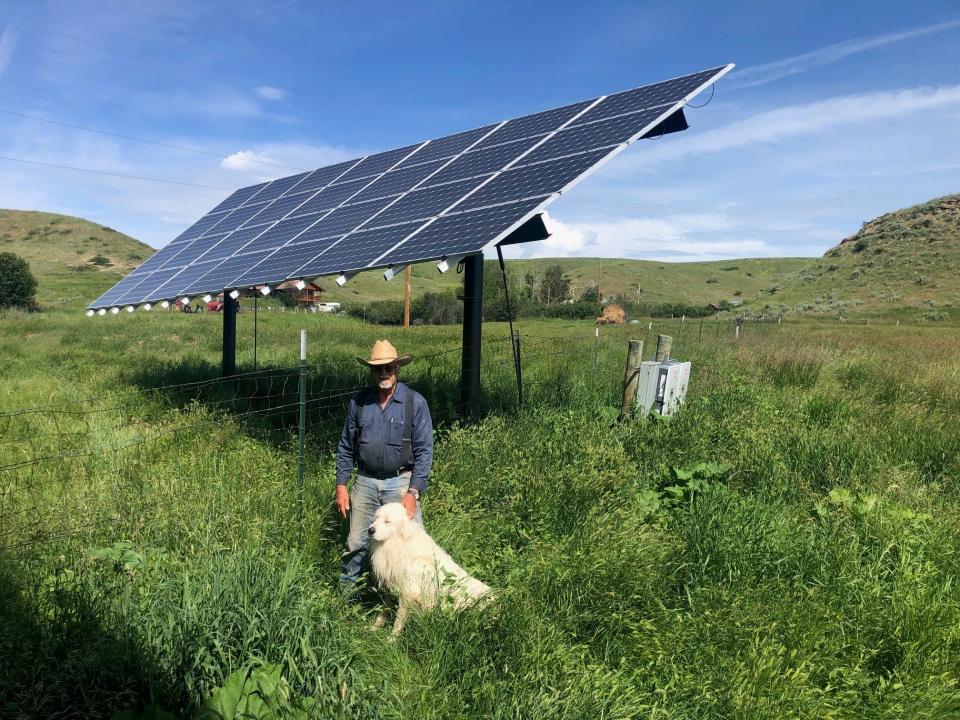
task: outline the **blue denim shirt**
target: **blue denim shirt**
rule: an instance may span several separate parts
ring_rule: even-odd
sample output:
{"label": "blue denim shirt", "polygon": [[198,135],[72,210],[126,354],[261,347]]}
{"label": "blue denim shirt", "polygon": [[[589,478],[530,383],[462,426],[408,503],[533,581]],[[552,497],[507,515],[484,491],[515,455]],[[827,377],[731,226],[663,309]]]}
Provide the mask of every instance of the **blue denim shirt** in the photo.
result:
{"label": "blue denim shirt", "polygon": [[379,475],[396,474],[401,470],[400,465],[405,417],[404,403],[413,402],[412,452],[413,464],[410,485],[423,493],[427,488],[433,456],[432,421],[426,399],[399,381],[393,396],[385,409],[381,410],[376,389],[364,389],[354,395],[349,404],[345,422],[337,450],[336,472],[338,485],[346,485],[354,467]]}

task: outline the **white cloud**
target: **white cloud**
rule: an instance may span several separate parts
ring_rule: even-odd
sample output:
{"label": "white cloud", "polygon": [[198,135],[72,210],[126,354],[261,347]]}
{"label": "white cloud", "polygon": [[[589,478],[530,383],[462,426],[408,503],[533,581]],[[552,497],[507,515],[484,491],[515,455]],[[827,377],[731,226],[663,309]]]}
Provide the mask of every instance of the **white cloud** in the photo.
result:
{"label": "white cloud", "polygon": [[730,75],[728,88],[736,88],[749,87],[764,84],[786,77],[802,73],[812,68],[838,61],[846,57],[891,44],[946,31],[960,27],[960,19],[920,27],[905,31],[846,41],[816,49],[812,51],[770,63],[745,68]]}
{"label": "white cloud", "polygon": [[720,152],[756,144],[772,144],[795,137],[820,133],[838,126],[869,123],[873,121],[894,118],[918,112],[960,103],[960,84],[941,87],[923,87],[836,97],[801,105],[789,106],[756,114],[747,118],[695,136],[683,138],[681,142],[658,143],[644,148],[644,152],[631,154],[615,165],[618,170],[632,169],[691,155]]}
{"label": "white cloud", "polygon": [[517,258],[564,257],[599,257],[697,261],[741,257],[773,256],[776,250],[760,240],[729,237],[736,229],[738,223],[724,214],[679,214],[663,217],[624,217],[607,220],[567,223],[554,219],[554,234],[545,241],[505,247],[505,256]]}
{"label": "white cloud", "polygon": [[265,100],[274,101],[285,99],[288,95],[287,91],[280,88],[265,85],[257,87],[255,90],[258,95]]}
{"label": "white cloud", "polygon": [[0,77],[4,74],[12,59],[13,53],[17,43],[18,37],[13,25],[8,25],[0,36]]}
{"label": "white cloud", "polygon": [[220,164],[223,168],[232,170],[247,171],[254,169],[262,169],[265,164],[272,164],[274,163],[266,153],[252,151],[250,150],[241,150],[225,157]]}

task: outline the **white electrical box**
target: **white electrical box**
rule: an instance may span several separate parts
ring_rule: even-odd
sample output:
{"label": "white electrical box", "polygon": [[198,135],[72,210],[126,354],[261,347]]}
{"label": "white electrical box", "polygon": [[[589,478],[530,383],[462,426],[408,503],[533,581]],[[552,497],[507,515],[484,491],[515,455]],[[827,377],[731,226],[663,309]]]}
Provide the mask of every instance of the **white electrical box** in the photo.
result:
{"label": "white electrical box", "polygon": [[651,410],[661,415],[673,415],[685,401],[691,366],[690,362],[667,361],[662,363],[654,361],[645,361],[639,366],[636,403],[642,415],[646,416]]}

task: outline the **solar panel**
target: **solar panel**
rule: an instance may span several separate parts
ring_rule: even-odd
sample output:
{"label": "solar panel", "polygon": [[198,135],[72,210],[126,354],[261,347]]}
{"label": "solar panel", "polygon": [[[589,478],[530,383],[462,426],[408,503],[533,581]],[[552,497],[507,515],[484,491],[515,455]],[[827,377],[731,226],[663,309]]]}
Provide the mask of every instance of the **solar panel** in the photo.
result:
{"label": "solar panel", "polygon": [[95,309],[324,275],[400,265],[480,252],[498,243],[589,172],[637,139],[686,129],[683,106],[734,67],[727,65],[610,95],[571,104],[425,142],[413,144],[237,190],[88,307]]}

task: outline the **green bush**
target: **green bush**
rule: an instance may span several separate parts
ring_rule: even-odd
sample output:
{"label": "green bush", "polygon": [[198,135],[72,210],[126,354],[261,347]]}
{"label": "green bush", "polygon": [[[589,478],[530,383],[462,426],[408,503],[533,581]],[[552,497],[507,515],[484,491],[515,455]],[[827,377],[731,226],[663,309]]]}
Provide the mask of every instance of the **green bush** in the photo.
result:
{"label": "green bush", "polygon": [[427,293],[411,300],[411,323],[437,324],[438,325],[455,324],[462,322],[463,308],[463,303],[453,291],[434,293]]}
{"label": "green bush", "polygon": [[27,262],[16,254],[9,252],[2,252],[0,256],[0,308],[16,307],[25,308],[31,308],[35,306],[35,297],[37,282],[31,271]]}

